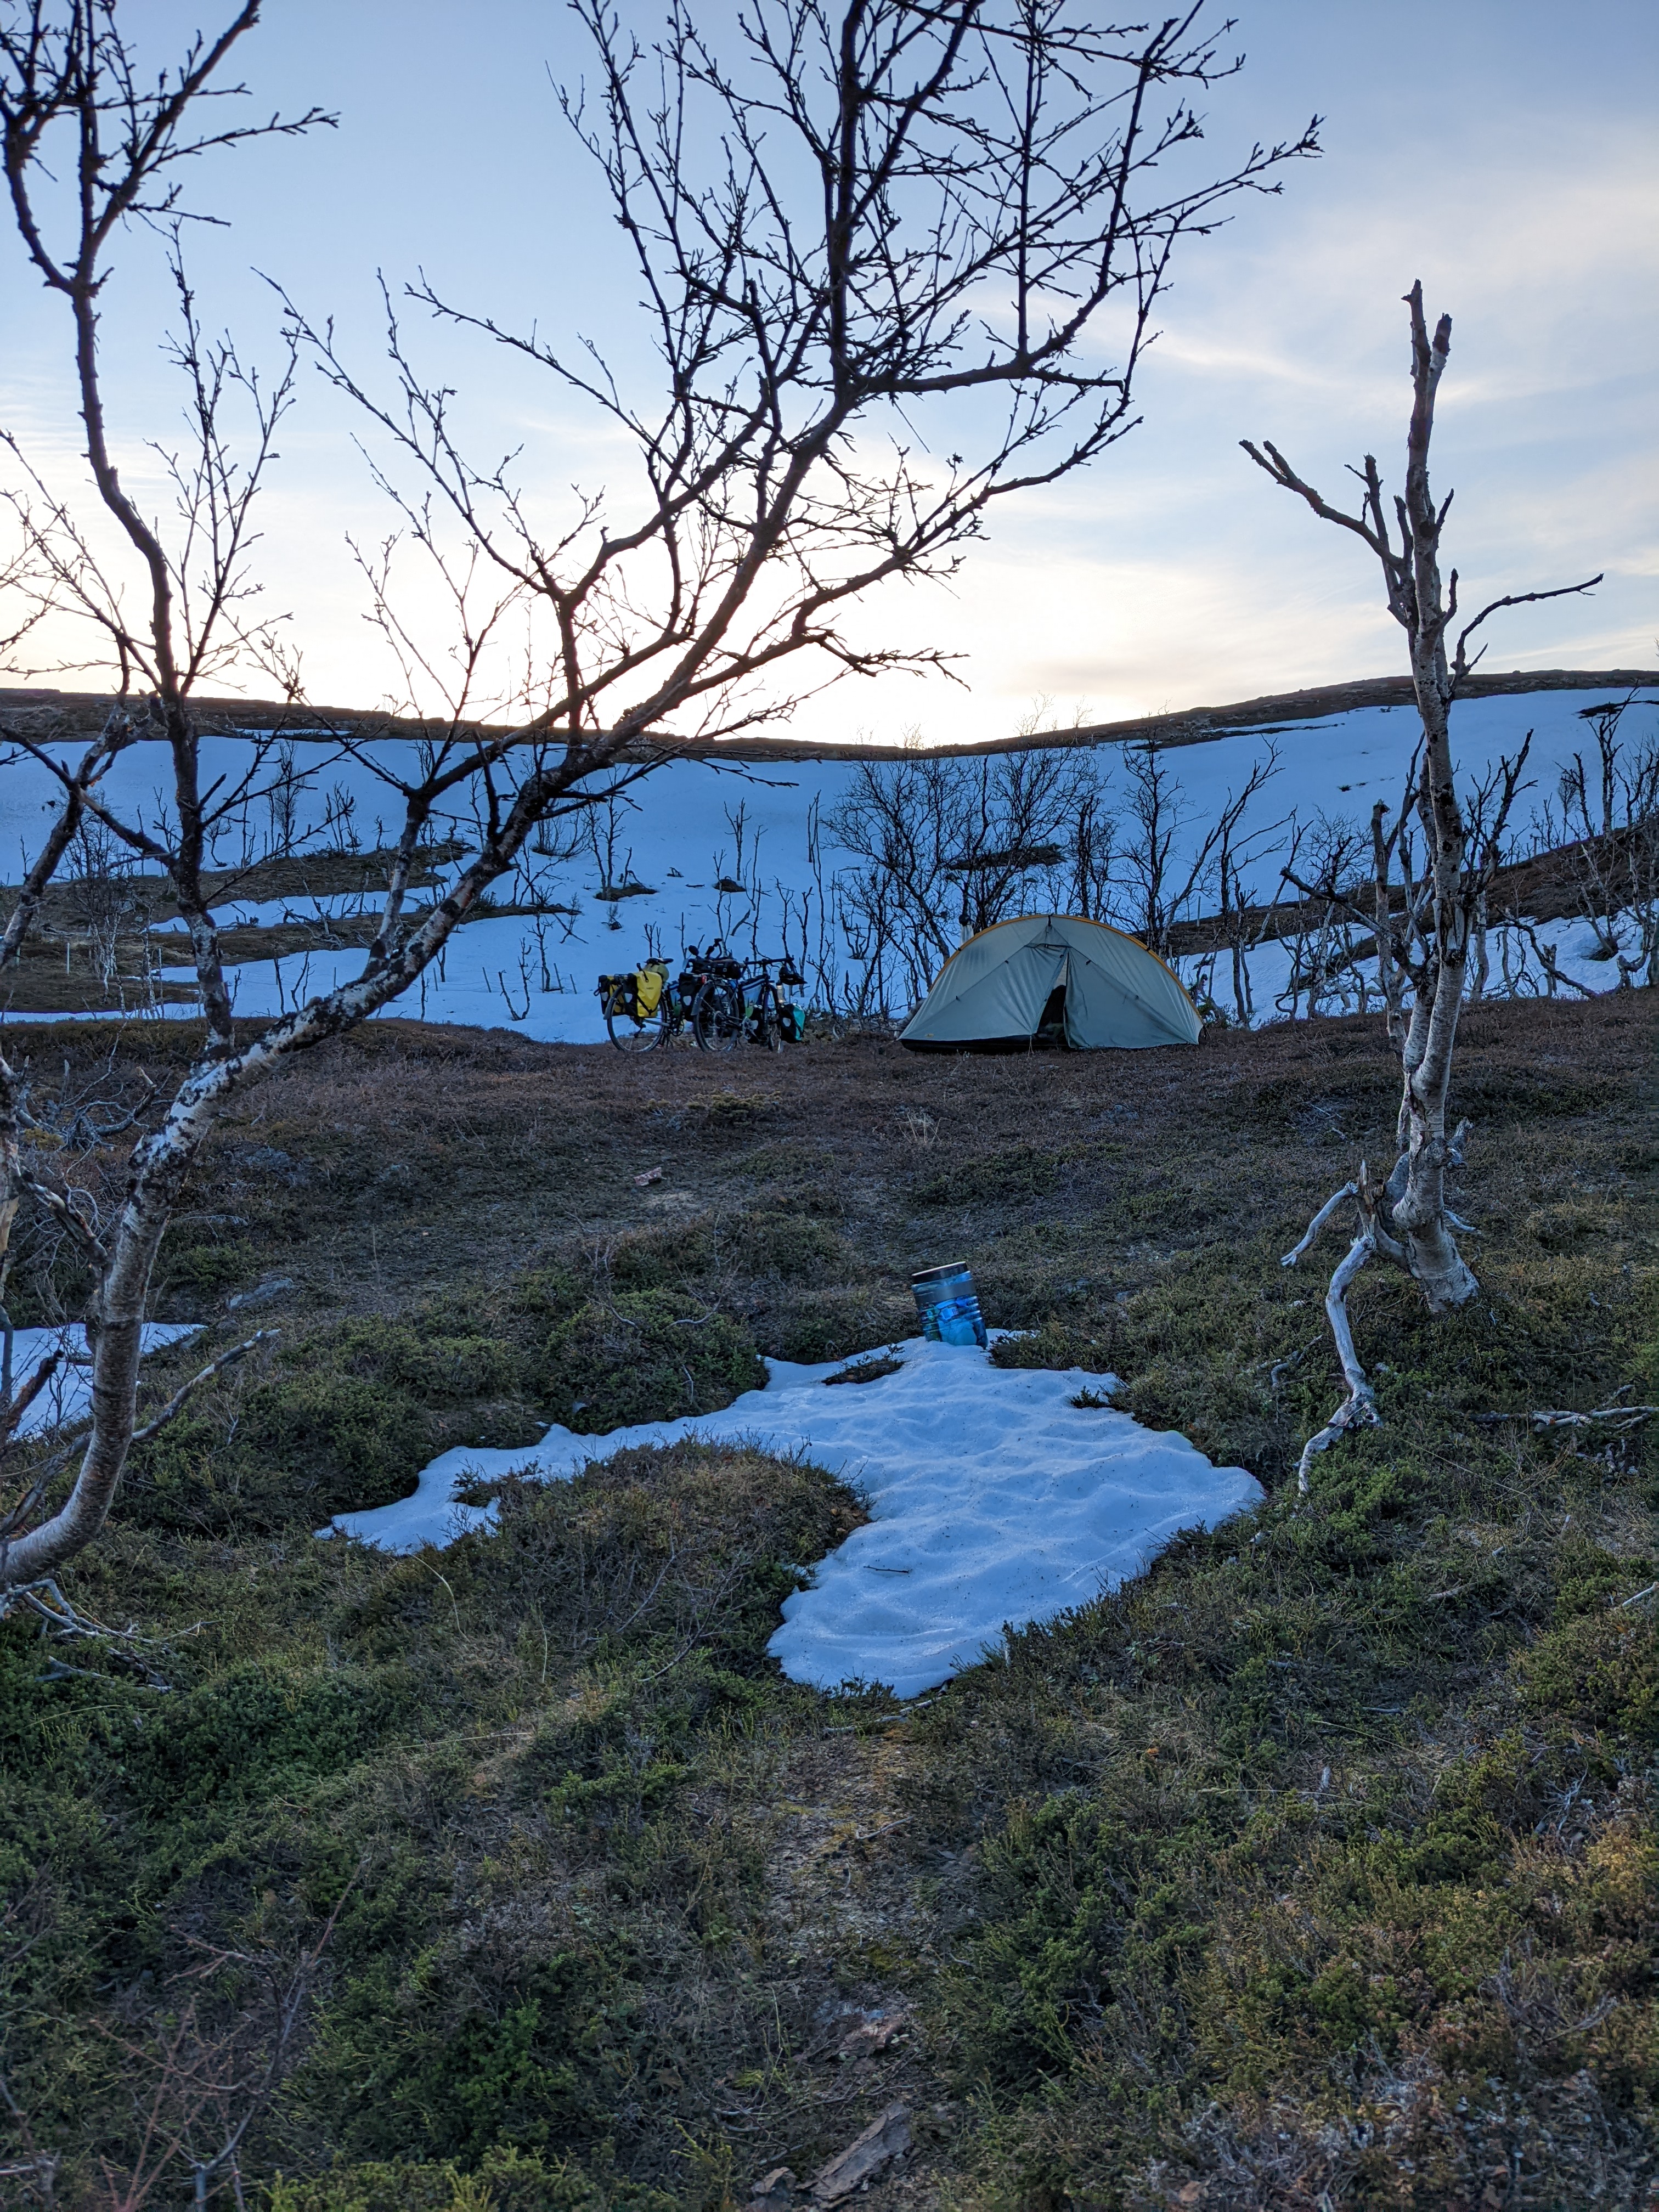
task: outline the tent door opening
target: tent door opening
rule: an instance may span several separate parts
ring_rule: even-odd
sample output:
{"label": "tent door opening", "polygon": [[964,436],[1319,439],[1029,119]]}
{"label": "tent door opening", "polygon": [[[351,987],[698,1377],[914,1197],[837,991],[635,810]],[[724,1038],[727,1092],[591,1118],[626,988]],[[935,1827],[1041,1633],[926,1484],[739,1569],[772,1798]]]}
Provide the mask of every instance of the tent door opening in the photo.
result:
{"label": "tent door opening", "polygon": [[1067,1044],[1066,1011],[1066,978],[1063,969],[1060,977],[1048,994],[1031,1041],[1033,1047],[1040,1048],[1065,1048]]}

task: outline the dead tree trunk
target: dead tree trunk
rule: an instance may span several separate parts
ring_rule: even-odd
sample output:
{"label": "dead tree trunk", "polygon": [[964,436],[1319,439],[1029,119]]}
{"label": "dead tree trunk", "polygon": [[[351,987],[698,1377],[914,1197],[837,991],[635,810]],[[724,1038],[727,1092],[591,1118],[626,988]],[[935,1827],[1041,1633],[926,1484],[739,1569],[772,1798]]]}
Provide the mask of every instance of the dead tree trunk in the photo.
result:
{"label": "dead tree trunk", "polygon": [[[1468,672],[1468,640],[1492,614],[1504,607],[1589,589],[1601,576],[1569,586],[1503,597],[1487,605],[1447,645],[1459,606],[1456,569],[1443,580],[1439,547],[1451,495],[1437,505],[1429,483],[1429,458],[1437,389],[1449,356],[1450,317],[1443,316],[1430,337],[1419,282],[1408,294],[1413,393],[1403,494],[1394,495],[1392,523],[1376,460],[1369,453],[1356,474],[1364,491],[1357,514],[1336,508],[1298,475],[1273,443],[1243,447],[1278,483],[1302,497],[1319,517],[1358,536],[1382,566],[1389,611],[1404,629],[1423,738],[1407,811],[1415,813],[1425,843],[1424,884],[1404,925],[1390,912],[1381,813],[1373,818],[1377,865],[1373,923],[1379,936],[1390,1034],[1401,1054],[1402,1079],[1395,1165],[1382,1186],[1370,1185],[1364,1170],[1338,1197],[1353,1196],[1361,1215],[1360,1233],[1334,1279],[1327,1302],[1349,1388],[1343,1408],[1304,1449],[1298,1479],[1305,1490],[1310,1457],[1356,1423],[1376,1419],[1370,1387],[1348,1334],[1345,1306],[1347,1285],[1374,1252],[1408,1270],[1436,1315],[1467,1303],[1479,1286],[1456,1243],[1444,1187],[1448,1168],[1461,1164],[1462,1128],[1449,1135],[1446,1114],[1472,938],[1491,872],[1486,854],[1470,860],[1468,833],[1452,766],[1449,716],[1460,683]],[[1493,846],[1516,791],[1521,761],[1505,764]],[[1312,1230],[1285,1261],[1292,1265],[1311,1244]],[[1316,1229],[1336,1209],[1333,1201],[1316,1217]]]}

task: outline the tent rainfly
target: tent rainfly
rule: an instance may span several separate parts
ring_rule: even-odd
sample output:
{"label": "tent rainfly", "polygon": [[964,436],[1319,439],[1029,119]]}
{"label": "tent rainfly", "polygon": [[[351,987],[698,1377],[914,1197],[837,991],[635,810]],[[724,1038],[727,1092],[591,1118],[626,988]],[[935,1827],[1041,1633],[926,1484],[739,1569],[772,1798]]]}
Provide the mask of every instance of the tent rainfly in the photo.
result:
{"label": "tent rainfly", "polygon": [[1198,1042],[1201,1026],[1194,1004],[1174,973],[1137,940],[1097,921],[1070,915],[1036,915],[996,924],[969,939],[945,964],[926,1000],[900,1033],[900,1042],[915,1050],[1011,1049],[1030,1046],[1044,1032],[1075,1048],[1137,1048]]}

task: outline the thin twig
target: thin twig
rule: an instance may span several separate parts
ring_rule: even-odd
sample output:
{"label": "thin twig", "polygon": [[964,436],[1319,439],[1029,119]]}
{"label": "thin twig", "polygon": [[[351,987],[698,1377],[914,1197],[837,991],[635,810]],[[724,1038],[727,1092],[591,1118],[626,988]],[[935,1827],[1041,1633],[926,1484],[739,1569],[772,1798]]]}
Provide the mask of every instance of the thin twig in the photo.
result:
{"label": "thin twig", "polygon": [[1357,1186],[1351,1181],[1343,1186],[1328,1200],[1313,1218],[1303,1237],[1293,1249],[1282,1256],[1280,1263],[1283,1267],[1293,1267],[1310,1250],[1321,1231],[1345,1200],[1357,1195]]}
{"label": "thin twig", "polygon": [[254,1336],[232,1347],[184,1383],[150,1420],[133,1431],[132,1443],[136,1444],[149,1441],[179,1413],[193,1392],[262,1343],[274,1339],[282,1333],[277,1329],[257,1331]]}

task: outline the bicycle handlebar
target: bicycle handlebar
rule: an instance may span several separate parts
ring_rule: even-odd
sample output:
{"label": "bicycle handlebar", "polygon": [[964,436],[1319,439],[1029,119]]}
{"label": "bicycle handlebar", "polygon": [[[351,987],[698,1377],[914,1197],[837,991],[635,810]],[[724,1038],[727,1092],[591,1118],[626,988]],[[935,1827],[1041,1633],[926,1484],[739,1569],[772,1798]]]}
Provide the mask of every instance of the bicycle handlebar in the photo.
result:
{"label": "bicycle handlebar", "polygon": [[[727,953],[721,941],[717,940],[700,951],[695,947],[689,947],[684,957],[688,964],[709,963],[717,960],[734,960],[738,957]],[[793,956],[785,952],[772,956],[752,955],[746,963],[740,963],[746,973],[774,967],[793,967]]]}

